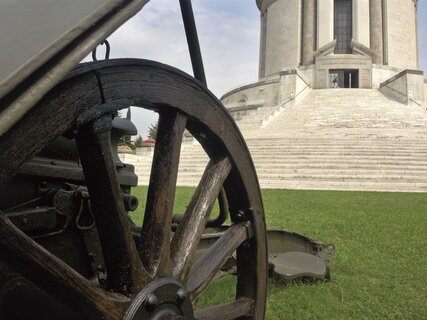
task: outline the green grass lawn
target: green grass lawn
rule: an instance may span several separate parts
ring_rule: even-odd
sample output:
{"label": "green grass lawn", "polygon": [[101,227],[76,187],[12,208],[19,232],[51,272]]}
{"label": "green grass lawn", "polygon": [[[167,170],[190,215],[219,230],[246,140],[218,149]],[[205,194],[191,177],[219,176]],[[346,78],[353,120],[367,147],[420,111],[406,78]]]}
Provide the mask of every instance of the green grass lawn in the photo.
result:
{"label": "green grass lawn", "polygon": [[[427,195],[410,193],[340,192],[328,191],[262,190],[268,228],[283,228],[301,233],[318,240],[335,243],[337,251],[332,268],[332,278],[343,288],[345,302],[341,302],[340,290],[335,283],[295,284],[288,287],[270,280],[268,298],[266,319],[427,319]],[[214,284],[199,303],[203,305],[225,300],[233,281],[225,279]],[[176,212],[183,212],[194,189],[190,188],[178,188],[175,204]],[[137,188],[134,193],[140,196],[140,201],[145,198],[146,188]],[[135,219],[141,221],[141,213],[137,213]]]}

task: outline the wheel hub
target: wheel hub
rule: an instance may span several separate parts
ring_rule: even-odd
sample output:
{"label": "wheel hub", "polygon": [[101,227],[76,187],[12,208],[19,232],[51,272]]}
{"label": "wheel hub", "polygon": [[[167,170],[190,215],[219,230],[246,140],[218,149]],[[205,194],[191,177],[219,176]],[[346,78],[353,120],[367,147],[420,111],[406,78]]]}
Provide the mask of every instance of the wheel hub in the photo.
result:
{"label": "wheel hub", "polygon": [[135,298],[128,309],[124,318],[124,320],[144,320],[148,319],[152,320],[171,319],[194,320],[192,305],[185,288],[176,280],[167,278],[159,278],[148,284]]}

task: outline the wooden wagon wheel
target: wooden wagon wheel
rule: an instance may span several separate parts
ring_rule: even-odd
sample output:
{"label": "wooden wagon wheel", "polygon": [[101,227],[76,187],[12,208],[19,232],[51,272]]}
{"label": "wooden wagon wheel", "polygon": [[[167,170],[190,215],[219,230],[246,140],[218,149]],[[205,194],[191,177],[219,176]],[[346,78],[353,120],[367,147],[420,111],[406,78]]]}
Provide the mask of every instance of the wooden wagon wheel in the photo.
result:
{"label": "wooden wagon wheel", "polygon": [[[82,311],[88,319],[263,319],[265,310],[267,265],[265,230],[262,201],[255,171],[247,148],[233,120],[218,100],[201,84],[189,76],[173,68],[153,62],[133,59],[124,59],[91,63],[80,66],[66,79],[52,90],[32,111],[0,139],[0,191],[10,181],[18,169],[41,150],[47,143],[65,132],[74,131],[103,251],[108,276],[106,290],[100,288],[43,248],[13,225],[4,215],[0,214],[0,247],[3,258],[42,288]],[[129,222],[122,202],[110,145],[111,114],[129,105],[142,107],[159,112],[158,135],[154,155],[141,238],[141,247],[137,247],[131,235]],[[210,159],[194,195],[176,232],[171,232],[172,213],[183,130],[188,129],[200,142]],[[234,301],[202,309],[193,309],[193,303],[232,253],[237,251],[237,274],[236,297]],[[203,256],[195,260],[195,252],[214,202],[223,186],[226,192],[233,224]]]}

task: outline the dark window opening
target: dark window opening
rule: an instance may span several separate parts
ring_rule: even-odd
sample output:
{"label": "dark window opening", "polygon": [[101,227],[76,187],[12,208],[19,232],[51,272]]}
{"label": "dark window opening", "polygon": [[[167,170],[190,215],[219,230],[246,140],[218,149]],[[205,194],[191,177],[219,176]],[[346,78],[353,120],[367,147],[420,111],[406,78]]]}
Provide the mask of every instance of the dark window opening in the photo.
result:
{"label": "dark window opening", "polygon": [[359,88],[359,74],[358,70],[330,70],[329,75],[329,87],[332,88]]}
{"label": "dark window opening", "polygon": [[335,53],[340,54],[347,54],[351,53],[350,43],[352,38],[352,0],[334,0],[334,37],[337,41],[335,51]]}

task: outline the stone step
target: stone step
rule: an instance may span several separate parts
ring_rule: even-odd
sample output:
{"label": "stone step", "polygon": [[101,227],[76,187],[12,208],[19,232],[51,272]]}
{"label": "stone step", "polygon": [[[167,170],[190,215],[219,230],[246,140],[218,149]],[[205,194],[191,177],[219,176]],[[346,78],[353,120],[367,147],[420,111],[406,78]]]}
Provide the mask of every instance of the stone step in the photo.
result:
{"label": "stone step", "polygon": [[367,148],[359,147],[361,148],[341,147],[327,147],[320,148],[316,147],[310,148],[292,148],[288,147],[272,146],[271,148],[261,147],[257,147],[249,146],[249,150],[253,153],[266,154],[264,153],[287,154],[295,154],[295,155],[307,153],[316,154],[346,154],[363,155],[367,154],[376,155],[388,155],[392,156],[394,155],[398,156],[416,154],[420,156],[427,156],[427,150],[423,149],[405,149],[383,148]]}
{"label": "stone step", "polygon": [[[274,159],[265,158],[265,159],[254,158],[253,160],[257,169],[270,168],[273,170],[277,169],[286,169],[290,170],[299,168],[304,169],[320,168],[327,169],[367,169],[374,168],[386,170],[413,170],[422,170],[427,167],[426,161],[395,161],[387,159],[383,160],[375,160],[369,161],[363,160],[337,159],[331,159],[327,161],[320,159],[280,159],[282,158]],[[207,162],[199,161],[185,162],[187,161],[180,161],[180,170],[205,169]],[[136,162],[133,166],[138,170],[144,170],[143,172],[151,170],[151,163]]]}
{"label": "stone step", "polygon": [[[347,167],[357,165],[375,166],[394,165],[400,166],[404,165],[411,166],[427,166],[427,159],[423,156],[417,156],[416,154],[387,156],[379,155],[364,155],[356,157],[354,154],[341,154],[337,155],[325,154],[295,154],[289,153],[279,154],[275,153],[266,155],[262,154],[252,153],[252,157],[255,163],[261,166],[264,162],[269,166],[273,166],[277,164],[298,165],[312,165],[316,164],[324,166],[327,165],[332,165],[336,166],[347,165]],[[193,156],[183,156],[180,160],[180,167],[201,165],[206,166],[208,159],[206,158],[195,155]],[[139,161],[132,164],[136,167],[141,166],[151,167],[151,161]]]}
{"label": "stone step", "polygon": [[303,142],[299,141],[272,139],[263,141],[250,139],[246,139],[246,143],[252,148],[264,147],[265,148],[277,147],[296,148],[321,148],[325,147],[332,148],[364,148],[371,149],[375,148],[386,149],[408,149],[412,150],[416,149],[427,150],[427,144],[420,144],[420,142],[404,141],[399,141],[395,142],[389,141],[375,141],[375,143],[370,141],[354,141],[353,143],[350,141],[312,141],[308,139]]}
{"label": "stone step", "polygon": [[[357,177],[361,176],[390,177],[404,177],[410,179],[416,179],[420,180],[427,176],[427,169],[418,169],[414,170],[397,168],[393,169],[363,168],[352,169],[334,168],[303,168],[293,169],[285,167],[279,168],[267,168],[257,167],[256,171],[259,176],[270,176],[274,175],[279,177],[292,176],[308,176],[312,177],[325,175],[329,177],[338,176],[352,176]],[[203,167],[199,168],[191,169],[180,168],[180,173],[182,176],[195,175],[201,175],[205,171]]]}
{"label": "stone step", "polygon": [[[283,173],[288,173],[305,175],[320,174],[324,173],[328,175],[330,174],[353,175],[358,175],[361,173],[365,174],[378,175],[392,175],[411,176],[415,177],[426,176],[427,178],[427,168],[417,169],[404,168],[399,167],[389,168],[363,167],[357,168],[351,168],[317,167],[319,168],[303,167],[294,168],[286,167],[264,167],[256,167],[257,174],[274,174],[279,175]],[[184,172],[187,170],[183,170]]]}
{"label": "stone step", "polygon": [[393,182],[422,183],[427,183],[427,175],[425,178],[421,178],[418,176],[403,176],[399,174],[384,174],[382,175],[378,174],[374,174],[364,173],[360,172],[352,174],[336,174],[332,173],[328,174],[327,172],[320,173],[298,174],[282,172],[280,175],[272,173],[261,173],[257,175],[260,180],[292,180],[323,181],[327,180],[328,181],[377,181],[386,182],[388,181]]}
{"label": "stone step", "polygon": [[[286,189],[296,189],[319,190],[330,190],[373,191],[400,192],[427,192],[427,183],[391,182],[353,181],[327,181],[323,180],[319,181],[313,180],[306,181],[284,180],[277,181],[260,179],[260,184],[261,188]],[[177,184],[181,186],[197,186],[199,180],[191,179],[178,178]],[[138,185],[148,185],[148,181],[146,178],[145,181],[140,181]]]}
{"label": "stone step", "polygon": [[[310,149],[314,148],[321,149],[325,148],[344,149],[376,149],[399,150],[420,150],[427,151],[427,144],[413,143],[405,142],[393,143],[386,141],[379,141],[375,144],[371,143],[353,143],[341,142],[337,141],[336,143],[330,142],[314,142],[307,141],[304,143],[295,142],[270,140],[270,144],[265,141],[259,141],[247,140],[246,142],[251,149],[258,149],[262,148],[269,149],[273,148],[304,149]],[[191,150],[197,150],[196,148]]]}
{"label": "stone step", "polygon": [[342,161],[340,162],[329,163],[313,162],[289,162],[285,163],[281,162],[274,162],[267,165],[259,164],[255,163],[257,171],[262,170],[270,170],[273,172],[283,170],[355,170],[373,170],[406,171],[410,172],[417,171],[427,172],[427,164],[398,164],[391,162],[386,164],[382,163],[362,162],[349,164],[348,161]]}
{"label": "stone step", "polygon": [[[250,144],[248,144],[249,150],[253,153],[264,153],[268,152],[287,153],[344,153],[365,154],[363,153],[374,154],[394,154],[399,155],[407,153],[407,154],[411,154],[415,153],[421,155],[427,155],[427,149],[422,147],[406,147],[402,146],[398,147],[388,146],[378,146],[374,147],[368,146],[354,146],[344,145],[340,146],[324,145],[299,146],[279,145],[270,145],[272,146],[260,145],[255,146]],[[195,149],[187,149],[181,151],[181,157],[187,157],[187,155],[191,153],[200,157],[206,156],[203,151]]]}
{"label": "stone step", "polygon": [[[372,179],[368,181],[359,179],[355,180],[356,179],[344,181],[345,180],[334,181],[329,179],[325,180],[317,180],[313,177],[307,180],[299,179],[297,180],[293,179],[289,180],[283,179],[279,180],[275,179],[267,179],[260,176],[259,180],[261,188],[294,189],[332,190],[343,190],[376,191],[401,192],[427,192],[427,182],[412,182],[395,180],[383,181],[373,181]],[[197,186],[200,177],[187,177],[179,176],[178,179],[177,184],[181,186]],[[149,177],[139,179],[139,185],[148,185]]]}
{"label": "stone step", "polygon": [[[245,138],[255,164],[261,187],[266,188],[321,189],[387,191],[427,192],[427,112],[420,109],[411,108],[386,98],[378,90],[364,89],[353,90],[339,89],[312,90],[295,105],[287,107],[263,129],[259,129],[263,113],[262,109],[240,113],[237,123]],[[200,145],[184,144],[181,151],[178,185],[197,185],[206,166],[208,159]],[[141,172],[140,184],[148,184],[152,159],[132,160],[137,172]]]}
{"label": "stone step", "polygon": [[360,191],[371,191],[394,192],[427,192],[427,183],[421,183],[416,184],[410,183],[398,183],[366,182],[356,182],[352,181],[348,182],[336,182],[314,181],[299,181],[290,180],[286,181],[280,181],[279,183],[275,182],[260,181],[261,188],[280,189],[324,190]]}
{"label": "stone step", "polygon": [[404,149],[386,148],[367,148],[359,147],[361,148],[343,147],[327,147],[329,146],[306,148],[293,148],[287,147],[273,146],[270,148],[249,146],[249,149],[252,154],[269,154],[273,153],[278,154],[292,154],[294,155],[311,153],[309,154],[342,154],[363,155],[367,154],[376,155],[398,156],[407,155],[412,155],[423,156],[427,157],[427,149],[415,149],[408,148]]}

